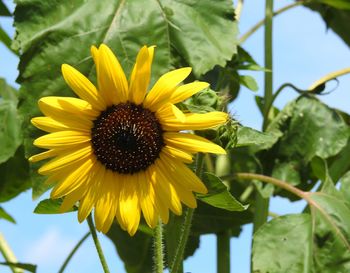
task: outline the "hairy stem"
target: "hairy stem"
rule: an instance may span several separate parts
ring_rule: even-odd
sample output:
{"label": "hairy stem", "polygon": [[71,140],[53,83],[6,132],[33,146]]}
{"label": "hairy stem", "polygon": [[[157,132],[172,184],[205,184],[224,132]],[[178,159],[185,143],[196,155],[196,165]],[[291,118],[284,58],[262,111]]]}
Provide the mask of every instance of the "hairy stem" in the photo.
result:
{"label": "hairy stem", "polygon": [[104,273],[110,273],[106,260],[104,256],[103,251],[100,244],[93,222],[91,214],[90,214],[87,219],[87,220],[92,237],[97,251]]}
{"label": "hairy stem", "polygon": [[163,245],[163,228],[161,220],[159,218],[159,222],[156,228],[154,238],[154,252],[155,268],[156,268],[155,272],[158,273],[163,273],[164,269],[164,264]]}

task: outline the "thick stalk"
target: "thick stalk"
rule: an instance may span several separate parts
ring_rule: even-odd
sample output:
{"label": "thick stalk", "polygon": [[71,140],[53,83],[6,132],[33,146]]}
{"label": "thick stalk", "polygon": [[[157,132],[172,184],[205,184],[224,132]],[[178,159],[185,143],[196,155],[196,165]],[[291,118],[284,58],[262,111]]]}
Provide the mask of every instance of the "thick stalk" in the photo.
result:
{"label": "thick stalk", "polygon": [[89,237],[90,233],[89,231],[88,233],[83,236],[83,237],[77,244],[70,253],[62,265],[59,271],[57,272],[59,273],[63,273],[66,267],[73,256],[85,240]]}
{"label": "thick stalk", "polygon": [[97,251],[104,273],[110,273],[106,260],[104,256],[103,251],[100,244],[99,240],[97,236],[96,230],[94,226],[91,214],[90,214],[87,219],[87,220],[92,237]]}
{"label": "thick stalk", "polygon": [[154,254],[155,268],[156,268],[155,272],[158,273],[163,273],[164,269],[164,264],[163,245],[163,229],[161,220],[159,219],[158,225],[157,226],[155,230],[154,241]]}
{"label": "thick stalk", "polygon": [[[16,263],[18,262],[13,252],[2,234],[0,232],[0,251],[4,258],[6,262],[11,263]],[[11,271],[14,273],[23,273],[24,271],[22,269],[14,267],[15,266],[10,266]]]}
{"label": "thick stalk", "polygon": [[217,272],[220,273],[230,273],[230,244],[231,232],[228,230],[225,231],[217,234]]}
{"label": "thick stalk", "polygon": [[[183,227],[182,233],[180,237],[178,246],[175,253],[174,260],[170,268],[171,268],[170,272],[173,273],[178,273],[178,272],[182,265],[183,261],[184,251],[190,234],[190,230],[193,216],[194,212],[194,209],[188,207],[185,213]],[[196,163],[196,174],[200,179],[202,175],[202,168],[204,156],[200,152],[197,156]]]}

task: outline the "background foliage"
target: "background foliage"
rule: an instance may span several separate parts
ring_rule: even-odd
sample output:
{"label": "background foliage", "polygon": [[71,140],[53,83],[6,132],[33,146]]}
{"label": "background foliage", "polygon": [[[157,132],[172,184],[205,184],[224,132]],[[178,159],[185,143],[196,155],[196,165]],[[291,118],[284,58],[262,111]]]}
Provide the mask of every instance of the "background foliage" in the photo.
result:
{"label": "background foliage", "polygon": [[[152,72],[152,82],[163,73],[174,68],[186,66],[194,67],[190,81],[197,79],[209,81],[212,89],[201,93],[179,106],[185,109],[196,112],[227,109],[228,105],[236,99],[243,85],[255,92],[258,87],[254,78],[246,74],[246,69],[268,74],[273,72],[256,63],[238,39],[238,25],[232,3],[228,0],[213,1],[169,0],[152,1],[132,0],[108,1],[85,1],[79,0],[59,1],[17,0],[14,15],[16,36],[13,41],[0,26],[0,41],[20,57],[18,82],[21,87],[17,91],[0,78],[0,202],[8,201],[27,189],[32,188],[34,198],[38,198],[47,190],[42,178],[36,174],[37,165],[29,165],[26,158],[37,151],[32,145],[33,139],[42,133],[30,125],[29,119],[40,114],[36,103],[40,97],[49,95],[74,96],[62,79],[60,68],[62,63],[71,64],[94,81],[95,73],[89,49],[92,44],[107,43],[116,53],[124,68],[129,73],[138,50],[144,44],[157,46]],[[268,199],[272,195],[286,197],[292,201],[304,199],[308,204],[303,213],[275,217],[260,227],[254,235],[252,253],[252,272],[336,272],[350,272],[350,164],[348,158],[350,150],[350,119],[349,114],[330,107],[319,99],[325,92],[323,83],[317,90],[298,90],[300,96],[280,109],[273,105],[265,118],[266,126],[262,132],[244,126],[235,121],[216,130],[197,132],[227,148],[228,156],[207,156],[203,179],[209,190],[209,195],[197,196],[200,201],[193,220],[191,233],[184,257],[190,257],[199,247],[199,237],[204,234],[239,236],[243,225],[255,222],[259,201],[256,194]],[[116,225],[107,235],[111,239],[124,263],[126,271],[131,273],[152,272],[152,231],[143,224],[135,237],[130,237]],[[346,1],[315,0],[298,2],[320,14],[329,28],[333,29],[345,43],[350,44],[349,26],[350,14],[350,4]],[[171,264],[182,228],[183,217],[173,217],[165,229],[166,265]],[[270,176],[284,181],[294,188],[302,190],[302,195],[270,184],[266,185],[257,180],[245,181],[235,174],[243,172]],[[57,201],[44,200],[37,206],[36,213],[57,213]],[[263,116],[267,101],[266,97],[256,96],[256,102]],[[11,214],[0,207],[0,221],[15,221]],[[4,3],[0,2],[0,16],[12,16]],[[20,266],[32,272],[37,269],[29,264]]]}

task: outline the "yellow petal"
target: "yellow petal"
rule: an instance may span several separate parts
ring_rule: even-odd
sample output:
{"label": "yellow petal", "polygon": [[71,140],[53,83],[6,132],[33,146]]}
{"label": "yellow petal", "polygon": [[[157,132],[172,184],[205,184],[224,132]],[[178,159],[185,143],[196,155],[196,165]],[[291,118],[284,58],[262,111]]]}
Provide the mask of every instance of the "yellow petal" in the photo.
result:
{"label": "yellow petal", "polygon": [[72,192],[78,188],[80,187],[84,187],[84,183],[87,181],[88,177],[90,171],[94,165],[95,159],[94,157],[90,157],[82,164],[66,177],[66,179],[62,181],[57,185],[55,186],[51,192],[51,198],[55,199],[58,198],[62,197]]}
{"label": "yellow petal", "polygon": [[108,106],[113,104],[117,104],[121,102],[126,102],[128,99],[128,84],[123,70],[118,60],[109,47],[104,44],[102,44],[99,48],[97,56],[98,60],[97,70],[97,74],[99,86],[99,90],[103,96],[107,101]]}
{"label": "yellow petal", "polygon": [[178,108],[175,105],[171,104],[171,107],[174,115],[180,122],[184,123],[186,121],[186,117],[184,113]]}
{"label": "yellow petal", "polygon": [[77,70],[69,65],[63,63],[62,68],[62,73],[65,80],[72,90],[82,99],[90,103],[95,109],[100,110],[105,109],[105,103],[98,93],[95,86],[82,74]]}
{"label": "yellow petal", "polygon": [[176,118],[170,117],[170,118],[163,116],[159,118],[160,123],[162,124],[162,128],[167,131],[171,131],[194,130],[198,130],[212,128],[225,123],[229,117],[227,113],[221,112],[211,112],[203,114],[185,114],[186,119],[183,123]]}
{"label": "yellow petal", "polygon": [[160,77],[148,94],[145,99],[144,104],[145,107],[153,111],[157,110],[164,102],[168,100],[172,92],[174,91],[178,84],[182,82],[191,72],[191,68],[187,67],[188,68],[183,68],[172,71],[167,73]]}
{"label": "yellow petal", "polygon": [[144,172],[139,173],[137,178],[138,180],[138,184],[140,188],[138,192],[139,192],[140,207],[141,207],[146,223],[152,228],[156,227],[158,216],[158,211],[155,206],[156,199],[154,190],[153,185],[151,182],[151,177],[148,170]]}
{"label": "yellow petal", "polygon": [[163,135],[165,143],[172,147],[192,153],[202,152],[207,153],[226,154],[226,151],[221,147],[202,137],[195,135],[186,133],[166,132]]}
{"label": "yellow petal", "polygon": [[95,211],[95,215],[96,227],[104,233],[107,233],[111,226],[116,215],[118,205],[118,201],[120,193],[120,187],[119,185],[120,175],[109,170],[107,170],[105,174],[105,178],[100,182],[102,182],[101,186],[102,186],[100,197],[96,205]]}
{"label": "yellow petal", "polygon": [[43,148],[49,149],[56,148],[72,146],[74,147],[75,145],[88,142],[90,141],[91,137],[90,135],[84,132],[74,131],[58,131],[60,132],[56,132],[48,134],[47,134],[36,139],[33,144],[38,147]]}
{"label": "yellow petal", "polygon": [[137,57],[136,62],[131,75],[129,93],[129,100],[134,103],[138,105],[142,103],[145,96],[150,79],[151,71],[151,67],[153,55],[154,47],[147,48],[146,46],[143,46],[139,52]]}
{"label": "yellow petal", "polygon": [[156,193],[167,205],[176,215],[181,215],[182,213],[182,208],[180,200],[173,186],[169,180],[168,178],[166,169],[162,168],[161,162],[162,161],[158,159],[155,163],[153,167],[153,164],[149,169],[152,174],[152,179],[155,189]]}
{"label": "yellow petal", "polygon": [[194,82],[187,84],[183,85],[177,88],[170,96],[169,101],[174,104],[183,101],[202,90],[203,90],[209,87],[209,84],[205,82],[201,82],[197,81],[198,82]]}
{"label": "yellow petal", "polygon": [[196,199],[187,185],[184,185],[178,182],[179,178],[177,176],[177,171],[171,170],[169,168],[169,162],[172,162],[170,161],[165,161],[161,159],[161,160],[158,161],[158,165],[161,171],[164,175],[166,172],[168,181],[170,181],[172,186],[173,186],[181,201],[187,206],[191,208],[193,208],[197,207],[197,204]]}
{"label": "yellow petal", "polygon": [[49,150],[35,155],[31,156],[28,160],[33,163],[36,162],[53,157],[57,155],[58,153],[58,151],[53,149],[54,150]]}
{"label": "yellow petal", "polygon": [[101,164],[97,161],[94,166],[91,170],[91,172],[88,179],[86,187],[88,187],[87,191],[85,195],[80,202],[79,206],[78,217],[78,221],[81,222],[85,220],[91,212],[97,201],[100,195],[103,190],[103,180],[104,182],[106,168]]}
{"label": "yellow petal", "polygon": [[191,154],[176,148],[166,145],[168,146],[166,146],[162,148],[162,152],[163,152],[172,157],[175,158],[179,159],[186,163],[190,163],[193,162],[193,159]]}
{"label": "yellow petal", "polygon": [[84,195],[84,192],[87,190],[83,187],[81,187],[77,189],[64,197],[64,199],[60,207],[59,211],[62,213],[69,211]]}
{"label": "yellow petal", "polygon": [[78,164],[82,161],[85,161],[92,153],[92,149],[90,145],[86,146],[77,146],[80,148],[73,151],[62,154],[51,160],[47,163],[45,164],[38,170],[39,174],[46,175],[48,175],[52,173],[58,172],[65,167],[74,164],[74,165]]}
{"label": "yellow petal", "polygon": [[39,108],[45,115],[50,116],[55,116],[65,114],[73,114],[81,116],[95,118],[100,114],[100,111],[93,109],[92,105],[85,101],[77,98],[69,97],[60,97],[50,96],[48,97],[44,97],[39,100]]}
{"label": "yellow petal", "polygon": [[87,124],[72,119],[70,120],[65,119],[64,121],[58,121],[52,118],[48,117],[36,117],[31,119],[31,123],[36,127],[44,131],[49,132],[55,132],[65,130],[76,130],[86,132],[90,132],[90,127],[85,125]]}
{"label": "yellow petal", "polygon": [[137,192],[138,188],[137,182],[135,176],[127,175],[123,175],[123,186],[121,186],[120,193],[119,202],[119,206],[117,210],[117,214],[118,220],[122,228],[124,228],[132,237],[137,230],[139,224],[140,218],[140,206]]}

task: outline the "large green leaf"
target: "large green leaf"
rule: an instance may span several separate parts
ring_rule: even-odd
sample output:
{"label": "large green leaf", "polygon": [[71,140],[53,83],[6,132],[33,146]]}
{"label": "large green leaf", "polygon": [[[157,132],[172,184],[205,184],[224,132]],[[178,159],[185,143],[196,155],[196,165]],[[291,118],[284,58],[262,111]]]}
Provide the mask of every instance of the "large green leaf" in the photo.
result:
{"label": "large green leaf", "polygon": [[261,132],[251,128],[247,127],[238,127],[237,134],[237,142],[236,146],[238,147],[243,146],[253,146],[257,150],[261,150],[270,148],[278,139],[276,135],[269,133]]}
{"label": "large green leaf", "polygon": [[252,252],[253,271],[257,273],[309,273],[313,272],[312,267],[312,241],[311,218],[309,214],[297,214],[295,215],[288,215],[276,218],[262,226],[254,235],[253,248]]}
{"label": "large green leaf", "polygon": [[5,80],[0,78],[0,151],[1,149],[0,158],[0,164],[6,161],[15,154],[16,151],[22,142],[21,124],[17,110],[17,91],[13,88],[6,84]]}
{"label": "large green leaf", "polygon": [[28,149],[33,139],[37,134],[29,124],[29,118],[40,114],[37,108],[37,101],[41,96],[56,95],[73,95],[63,80],[60,71],[61,63],[67,63],[73,65],[83,73],[93,78],[94,72],[92,59],[90,55],[90,45],[104,43],[109,45],[117,55],[128,75],[138,51],[143,44],[157,46],[153,67],[153,81],[163,73],[174,67],[180,58],[183,64],[192,66],[195,74],[199,75],[209,70],[215,65],[224,65],[236,51],[236,24],[234,20],[233,4],[231,0],[209,1],[176,0],[144,1],[140,0],[98,1],[68,0],[62,1],[18,0],[15,12],[15,23],[17,35],[13,46],[22,52],[19,68],[20,74],[18,81],[21,85],[21,97],[20,110],[25,118],[24,125],[26,133],[26,153],[30,154],[37,151]]}

